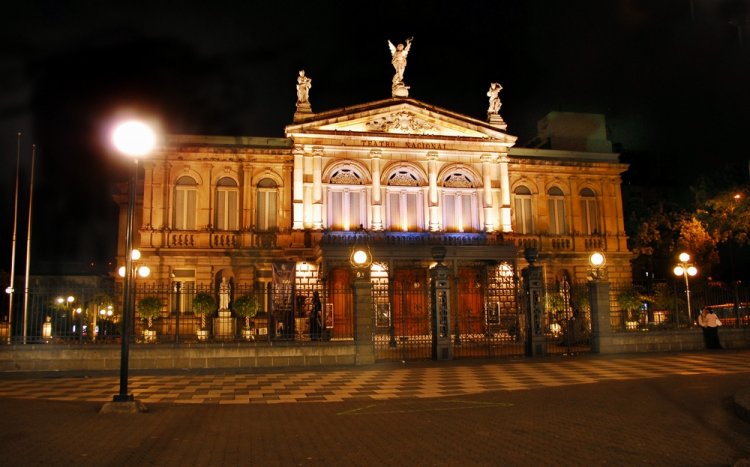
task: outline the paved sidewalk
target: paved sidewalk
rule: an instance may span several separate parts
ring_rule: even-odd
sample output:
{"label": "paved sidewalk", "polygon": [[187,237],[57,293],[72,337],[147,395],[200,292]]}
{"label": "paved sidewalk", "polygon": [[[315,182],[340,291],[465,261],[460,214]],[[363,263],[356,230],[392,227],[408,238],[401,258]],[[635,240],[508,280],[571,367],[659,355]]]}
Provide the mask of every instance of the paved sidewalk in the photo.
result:
{"label": "paved sidewalk", "polygon": [[288,466],[343,466],[646,465],[735,465],[750,457],[750,425],[731,411],[732,394],[750,385],[750,350],[697,353],[614,356],[585,355],[580,357],[519,360],[428,362],[331,369],[237,372],[156,372],[132,375],[131,389],[149,407],[148,414],[98,414],[99,409],[117,390],[117,374],[0,374],[0,465],[157,466],[271,465]]}
{"label": "paved sidewalk", "polygon": [[[173,371],[137,373],[129,377],[129,388],[134,397],[144,403],[207,404],[293,403],[298,402],[340,402],[353,399],[385,400],[408,397],[430,398],[472,394],[502,390],[510,391],[621,380],[653,378],[675,375],[750,373],[750,353],[742,352],[669,354],[607,357],[593,355],[571,358],[552,357],[548,359],[434,362],[376,365],[338,369],[321,368],[316,370],[243,372],[232,371],[188,372],[177,374]],[[119,373],[84,373],[0,374],[0,397],[25,398],[68,401],[108,402],[119,390]]]}

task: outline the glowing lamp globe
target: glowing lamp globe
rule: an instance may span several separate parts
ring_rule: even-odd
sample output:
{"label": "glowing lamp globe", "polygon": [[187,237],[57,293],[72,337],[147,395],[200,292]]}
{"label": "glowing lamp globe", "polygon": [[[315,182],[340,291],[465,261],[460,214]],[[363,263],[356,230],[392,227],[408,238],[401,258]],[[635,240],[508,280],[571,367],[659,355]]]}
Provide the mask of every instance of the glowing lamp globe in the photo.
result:
{"label": "glowing lamp globe", "polygon": [[156,141],[156,136],[153,130],[149,126],[142,122],[135,120],[131,120],[120,124],[116,127],[112,134],[112,141],[116,149],[122,153],[129,156],[138,158],[146,156],[154,148]]}
{"label": "glowing lamp globe", "polygon": [[358,250],[353,253],[352,258],[354,264],[361,266],[366,264],[368,260],[368,256],[366,252],[362,250]]}
{"label": "glowing lamp globe", "polygon": [[596,267],[601,267],[605,262],[605,258],[603,254],[599,252],[595,252],[591,254],[589,259],[591,266]]}

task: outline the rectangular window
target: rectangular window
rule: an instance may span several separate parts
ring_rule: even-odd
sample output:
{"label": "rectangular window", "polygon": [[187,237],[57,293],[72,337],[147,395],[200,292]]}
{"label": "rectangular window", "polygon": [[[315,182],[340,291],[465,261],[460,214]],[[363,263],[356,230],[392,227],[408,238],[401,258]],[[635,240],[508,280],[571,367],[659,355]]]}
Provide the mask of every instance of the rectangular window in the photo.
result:
{"label": "rectangular window", "polygon": [[389,230],[400,231],[418,231],[421,229],[422,211],[420,204],[422,198],[419,192],[413,191],[409,192],[404,191],[400,192],[392,192],[388,193],[388,226]]}
{"label": "rectangular window", "polygon": [[471,192],[459,192],[451,193],[449,192],[444,194],[443,202],[444,204],[444,230],[448,232],[463,232],[476,231],[479,226],[478,211],[475,206],[475,193]]}
{"label": "rectangular window", "polygon": [[565,211],[564,199],[558,198],[549,198],[549,205],[550,229],[550,234],[561,235],[568,233]]}
{"label": "rectangular window", "polygon": [[219,230],[238,230],[238,192],[235,190],[218,190],[217,193],[216,216],[216,228]]}
{"label": "rectangular window", "polygon": [[196,230],[196,207],[197,191],[194,189],[185,189],[178,187],[175,194],[175,217],[174,228],[178,230]]}
{"label": "rectangular window", "polygon": [[596,200],[591,198],[583,198],[581,201],[581,206],[582,228],[583,233],[587,235],[592,235],[598,233],[598,228],[599,224]]}
{"label": "rectangular window", "polygon": [[195,281],[195,270],[178,269],[173,270],[173,310],[178,310],[181,314],[192,310],[192,303],[196,292]]}
{"label": "rectangular window", "polygon": [[515,212],[514,210],[516,226],[515,227],[516,232],[523,234],[529,234],[533,233],[531,209],[531,197],[526,197],[516,196],[515,201]]}
{"label": "rectangular window", "polygon": [[329,227],[335,230],[356,230],[360,224],[365,225],[365,220],[363,213],[363,203],[364,193],[360,191],[350,191],[346,190],[342,191],[329,190],[329,203],[328,207],[329,211]]}
{"label": "rectangular window", "polygon": [[258,190],[257,213],[257,218],[256,227],[258,231],[268,231],[275,230],[277,226],[277,194],[276,190]]}

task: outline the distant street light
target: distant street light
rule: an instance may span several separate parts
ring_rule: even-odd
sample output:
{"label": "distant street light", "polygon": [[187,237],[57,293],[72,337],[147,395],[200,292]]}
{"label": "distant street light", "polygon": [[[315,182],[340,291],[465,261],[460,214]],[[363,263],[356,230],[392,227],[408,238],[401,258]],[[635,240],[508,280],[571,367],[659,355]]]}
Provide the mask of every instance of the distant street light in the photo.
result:
{"label": "distant street light", "polygon": [[145,123],[135,120],[130,120],[118,125],[112,133],[112,141],[115,147],[119,152],[133,160],[133,164],[129,180],[127,217],[125,237],[126,241],[126,261],[124,273],[123,309],[121,347],[120,390],[119,394],[113,397],[113,402],[125,402],[134,401],[133,396],[128,393],[129,337],[130,324],[134,316],[134,306],[132,298],[133,283],[134,279],[132,234],[134,219],[134,211],[136,195],[138,163],[139,159],[147,156],[155,146],[156,136],[153,130]]}
{"label": "distant street light", "polygon": [[679,256],[679,262],[675,267],[673,271],[676,276],[683,276],[685,281],[687,305],[688,321],[688,326],[692,321],[689,281],[689,276],[697,276],[698,270],[694,265],[690,263],[691,258],[688,253],[682,252]]}

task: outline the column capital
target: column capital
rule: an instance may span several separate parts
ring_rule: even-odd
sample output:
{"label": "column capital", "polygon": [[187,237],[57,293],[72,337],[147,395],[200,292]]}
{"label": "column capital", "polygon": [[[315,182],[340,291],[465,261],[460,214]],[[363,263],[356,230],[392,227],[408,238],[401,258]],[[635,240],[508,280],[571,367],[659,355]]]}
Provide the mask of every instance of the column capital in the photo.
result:
{"label": "column capital", "polygon": [[493,162],[497,161],[499,156],[495,154],[489,154],[485,153],[480,156],[480,160],[483,162]]}

